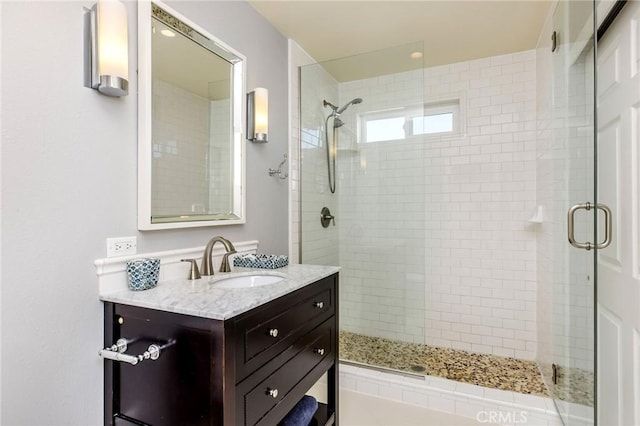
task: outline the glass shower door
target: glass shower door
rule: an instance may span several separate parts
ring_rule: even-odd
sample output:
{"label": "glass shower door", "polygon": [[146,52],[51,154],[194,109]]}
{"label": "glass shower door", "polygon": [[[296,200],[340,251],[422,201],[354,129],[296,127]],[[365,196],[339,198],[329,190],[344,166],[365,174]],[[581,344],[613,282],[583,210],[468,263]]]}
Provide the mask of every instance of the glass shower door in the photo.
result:
{"label": "glass shower door", "polygon": [[[595,83],[594,60],[594,11],[592,2],[559,1],[556,6],[552,21],[551,60],[552,65],[550,127],[548,134],[550,141],[549,149],[544,154],[547,173],[539,173],[539,182],[553,189],[548,193],[552,196],[549,228],[545,230],[553,235],[550,283],[551,311],[551,343],[549,364],[545,375],[556,405],[565,425],[594,423],[595,336],[594,317],[596,273],[593,247],[585,247],[585,243],[595,243],[596,198],[595,185],[594,91]],[[569,245],[567,237],[574,242]],[[545,189],[538,188],[544,194]]]}
{"label": "glass shower door", "polygon": [[304,66],[300,68],[301,228],[301,262],[340,265],[340,315],[341,359],[355,363],[422,374],[425,369],[402,355],[402,349],[423,344],[425,339],[425,146],[422,136],[412,125],[414,117],[420,117],[424,107],[423,60],[415,52],[423,53],[422,42]]}

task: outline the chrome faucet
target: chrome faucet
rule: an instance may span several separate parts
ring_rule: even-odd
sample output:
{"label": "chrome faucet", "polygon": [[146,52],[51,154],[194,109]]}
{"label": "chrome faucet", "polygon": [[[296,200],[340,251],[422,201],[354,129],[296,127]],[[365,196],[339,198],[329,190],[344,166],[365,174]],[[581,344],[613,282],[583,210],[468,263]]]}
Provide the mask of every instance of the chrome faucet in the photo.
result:
{"label": "chrome faucet", "polygon": [[202,261],[201,271],[201,275],[209,276],[214,275],[214,268],[212,258],[212,253],[215,243],[221,242],[225,248],[226,252],[223,256],[219,271],[222,272],[229,272],[231,269],[229,262],[228,255],[236,253],[235,248],[231,242],[225,238],[220,236],[216,236],[209,241],[205,249]]}

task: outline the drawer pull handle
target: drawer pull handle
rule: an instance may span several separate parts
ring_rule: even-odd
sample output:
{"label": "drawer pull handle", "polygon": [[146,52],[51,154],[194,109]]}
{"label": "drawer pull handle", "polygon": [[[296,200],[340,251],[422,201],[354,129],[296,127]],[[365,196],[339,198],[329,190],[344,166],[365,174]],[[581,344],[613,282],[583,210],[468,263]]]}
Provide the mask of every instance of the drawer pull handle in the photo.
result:
{"label": "drawer pull handle", "polygon": [[[274,328],[269,330],[269,335],[274,338],[276,338],[278,336],[278,332],[279,333],[277,328]],[[277,391],[276,392],[277,394]]]}
{"label": "drawer pull handle", "polygon": [[269,389],[268,387],[267,391],[267,395],[268,395],[275,399],[276,398],[278,397],[278,390],[276,389]]}
{"label": "drawer pull handle", "polygon": [[323,309],[324,307],[324,302],[320,301],[321,302],[314,302],[314,307],[319,309]]}
{"label": "drawer pull handle", "polygon": [[323,356],[325,353],[325,349],[323,348],[315,348],[314,351],[314,353],[319,354],[317,355]]}

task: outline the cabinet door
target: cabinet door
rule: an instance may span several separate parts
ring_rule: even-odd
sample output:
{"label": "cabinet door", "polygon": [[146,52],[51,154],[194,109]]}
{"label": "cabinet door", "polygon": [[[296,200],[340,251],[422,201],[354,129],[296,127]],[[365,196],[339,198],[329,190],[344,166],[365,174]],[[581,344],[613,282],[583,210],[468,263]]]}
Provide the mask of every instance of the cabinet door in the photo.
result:
{"label": "cabinet door", "polygon": [[128,345],[127,354],[135,355],[142,354],[150,345],[175,341],[174,345],[162,351],[158,360],[146,360],[135,365],[113,362],[112,367],[113,417],[111,424],[132,424],[127,419],[156,426],[163,425],[206,425],[217,424],[211,413],[212,400],[210,388],[212,345],[210,327],[212,322],[205,319],[113,304],[112,324],[107,326],[113,334],[113,341],[120,337],[136,340]]}

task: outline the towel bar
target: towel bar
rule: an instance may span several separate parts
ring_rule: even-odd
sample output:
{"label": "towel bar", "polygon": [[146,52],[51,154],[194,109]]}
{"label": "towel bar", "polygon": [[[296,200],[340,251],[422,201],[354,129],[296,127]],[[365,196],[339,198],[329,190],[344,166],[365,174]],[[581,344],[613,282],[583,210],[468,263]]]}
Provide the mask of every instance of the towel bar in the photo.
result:
{"label": "towel bar", "polygon": [[124,362],[128,363],[132,365],[136,365],[140,362],[150,359],[155,361],[160,357],[161,351],[175,344],[175,341],[170,341],[162,345],[156,344],[151,344],[143,354],[137,355],[130,355],[123,353],[126,352],[128,343],[131,342],[124,338],[119,338],[114,345],[100,350],[98,355],[103,358],[115,361]]}

